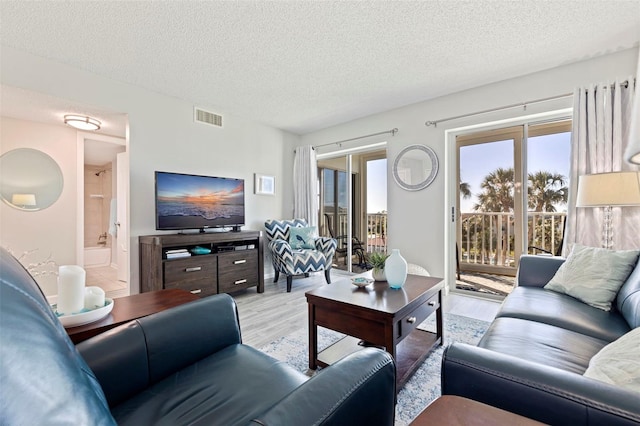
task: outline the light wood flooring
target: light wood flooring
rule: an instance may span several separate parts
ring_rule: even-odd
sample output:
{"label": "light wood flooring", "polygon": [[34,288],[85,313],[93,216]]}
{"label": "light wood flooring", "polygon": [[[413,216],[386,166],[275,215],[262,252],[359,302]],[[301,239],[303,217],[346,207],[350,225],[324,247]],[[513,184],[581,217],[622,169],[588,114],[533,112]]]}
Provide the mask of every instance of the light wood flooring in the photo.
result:
{"label": "light wood flooring", "polygon": [[[278,282],[274,284],[272,278],[265,278],[265,290],[264,294],[258,294],[255,289],[250,289],[243,292],[232,294],[238,307],[243,342],[256,348],[260,348],[277,339],[301,329],[308,330],[308,313],[305,293],[318,287],[326,285],[323,273],[312,273],[309,278],[298,277],[294,278],[291,293],[286,293],[286,279],[282,276]],[[443,300],[443,310],[450,313],[486,321],[492,321],[500,306],[499,302],[456,294],[449,294]],[[332,269],[332,282],[342,279],[347,279],[350,275],[346,272]]]}

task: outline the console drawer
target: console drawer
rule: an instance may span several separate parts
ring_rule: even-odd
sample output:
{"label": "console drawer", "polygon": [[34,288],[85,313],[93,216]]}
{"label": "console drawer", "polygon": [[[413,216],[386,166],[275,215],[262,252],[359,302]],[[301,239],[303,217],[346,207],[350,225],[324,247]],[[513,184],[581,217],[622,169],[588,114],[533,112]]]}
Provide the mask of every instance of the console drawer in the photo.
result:
{"label": "console drawer", "polygon": [[220,293],[225,292],[231,292],[258,285],[258,250],[242,250],[237,252],[224,253],[218,254],[218,290]]}
{"label": "console drawer", "polygon": [[405,316],[397,323],[396,338],[399,341],[403,339],[407,336],[420,324],[439,308],[439,292],[437,292],[423,304],[419,306],[413,311]]}
{"label": "console drawer", "polygon": [[165,288],[176,288],[185,290],[190,292],[201,297],[205,297],[210,295],[217,294],[217,290],[211,277],[203,278],[203,279],[169,283],[165,285]]}
{"label": "console drawer", "polygon": [[212,278],[216,276],[217,269],[215,256],[194,256],[189,258],[168,260],[164,262],[164,282],[167,289],[172,284],[198,280],[207,279],[211,282]]}

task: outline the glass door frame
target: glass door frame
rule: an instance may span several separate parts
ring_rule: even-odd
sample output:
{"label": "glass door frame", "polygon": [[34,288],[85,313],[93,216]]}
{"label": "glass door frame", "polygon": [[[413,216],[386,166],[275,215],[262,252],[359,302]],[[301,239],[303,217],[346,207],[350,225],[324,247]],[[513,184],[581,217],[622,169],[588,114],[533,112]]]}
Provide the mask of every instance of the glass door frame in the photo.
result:
{"label": "glass door frame", "polygon": [[[444,130],[445,150],[445,197],[443,221],[445,232],[444,248],[445,252],[444,262],[445,280],[445,293],[453,292],[460,293],[461,291],[456,289],[456,247],[459,217],[458,200],[459,183],[458,160],[456,138],[462,136],[483,131],[492,130],[528,124],[531,125],[572,119],[573,109],[569,107],[556,110],[478,124],[457,127]],[[478,297],[493,299],[502,299],[491,295],[474,295]],[[526,158],[523,158],[524,164],[526,164]],[[526,185],[522,190],[527,191]],[[525,156],[526,154],[526,141],[525,143]]]}
{"label": "glass door frame", "polygon": [[[386,142],[381,142],[371,145],[366,145],[359,147],[318,154],[317,155],[318,164],[323,160],[341,158],[345,158],[345,169],[347,176],[351,176],[351,179],[347,179],[347,228],[346,236],[347,242],[347,272],[353,272],[352,258],[351,254],[353,250],[352,242],[354,229],[358,230],[360,235],[367,238],[366,225],[366,189],[364,185],[366,182],[366,161],[376,158],[386,158]],[[323,197],[321,192],[319,194],[319,221],[324,220],[323,213]],[[354,154],[359,154],[358,173],[354,174],[353,169]],[[354,202],[359,204],[360,214],[355,218],[354,211]],[[323,190],[323,182],[319,178],[319,192]],[[320,178],[322,168],[318,167],[318,175]],[[364,213],[364,219],[361,217]],[[365,170],[362,169],[364,164]]]}

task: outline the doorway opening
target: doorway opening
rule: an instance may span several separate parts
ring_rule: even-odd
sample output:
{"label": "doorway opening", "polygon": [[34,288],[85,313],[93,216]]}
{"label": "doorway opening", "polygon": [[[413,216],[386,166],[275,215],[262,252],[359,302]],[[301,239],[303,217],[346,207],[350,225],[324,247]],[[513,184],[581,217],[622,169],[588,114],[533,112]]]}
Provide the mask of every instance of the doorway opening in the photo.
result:
{"label": "doorway opening", "polygon": [[82,181],[82,198],[79,204],[79,217],[82,224],[79,230],[81,237],[81,252],[78,256],[86,272],[86,286],[100,286],[110,298],[129,295],[128,239],[125,224],[128,199],[128,159],[126,149],[126,143],[124,139],[96,134],[82,134],[80,142],[83,148]]}

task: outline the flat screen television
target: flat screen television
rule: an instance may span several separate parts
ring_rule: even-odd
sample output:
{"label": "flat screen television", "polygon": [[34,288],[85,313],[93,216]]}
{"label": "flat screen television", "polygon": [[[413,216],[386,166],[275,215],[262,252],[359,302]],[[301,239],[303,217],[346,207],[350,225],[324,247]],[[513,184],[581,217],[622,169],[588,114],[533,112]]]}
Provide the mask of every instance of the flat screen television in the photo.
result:
{"label": "flat screen television", "polygon": [[244,179],[239,179],[155,171],[155,192],[156,230],[173,230],[198,229],[202,232],[209,228],[232,227],[234,231],[239,231],[241,225],[245,224]]}

